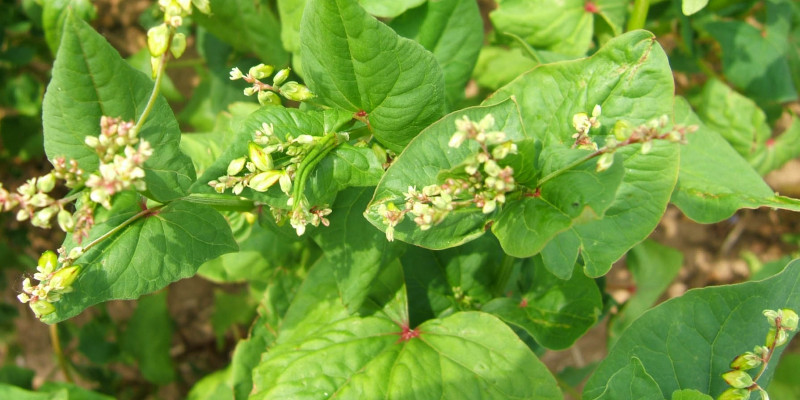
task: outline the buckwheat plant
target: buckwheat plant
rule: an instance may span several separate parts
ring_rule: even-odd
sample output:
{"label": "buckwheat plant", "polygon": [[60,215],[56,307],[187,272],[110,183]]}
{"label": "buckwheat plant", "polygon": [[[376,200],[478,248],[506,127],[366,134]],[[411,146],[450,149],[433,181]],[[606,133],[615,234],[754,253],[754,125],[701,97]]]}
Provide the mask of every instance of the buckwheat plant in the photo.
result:
{"label": "buckwheat plant", "polygon": [[[789,334],[797,329],[798,323],[798,316],[792,309],[782,309],[778,310],[764,310],[763,314],[765,315],[770,325],[764,345],[755,347],[753,351],[743,353],[735,358],[730,365],[731,371],[722,374],[722,378],[731,386],[718,397],[719,400],[746,400],[750,398],[752,392],[758,391],[762,400],[768,400],[769,396],[765,389],[760,386],[757,382],[767,368],[769,362],[776,348],[787,343]],[[760,368],[754,378],[747,371],[760,366]]]}
{"label": "buckwheat plant", "polygon": [[289,68],[282,69],[276,73],[272,80],[272,85],[262,82],[262,80],[273,74],[274,67],[270,65],[266,65],[262,63],[250,68],[247,74],[243,74],[239,68],[233,68],[230,73],[230,80],[236,80],[241,79],[252,85],[244,89],[244,94],[247,96],[257,95],[258,100],[261,105],[281,105],[281,101],[278,95],[281,95],[287,99],[300,102],[309,100],[315,97],[314,95],[306,86],[295,81],[285,81],[289,76],[291,69]]}

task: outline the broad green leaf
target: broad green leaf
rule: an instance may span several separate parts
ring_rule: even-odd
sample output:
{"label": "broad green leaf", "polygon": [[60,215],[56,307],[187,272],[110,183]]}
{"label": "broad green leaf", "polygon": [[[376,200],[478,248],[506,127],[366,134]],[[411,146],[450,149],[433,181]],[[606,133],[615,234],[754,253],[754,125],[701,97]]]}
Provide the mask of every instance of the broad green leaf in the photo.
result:
{"label": "broad green leaf", "polygon": [[329,216],[330,226],[315,231],[314,238],[327,257],[334,265],[334,272],[342,301],[349,311],[354,312],[360,308],[380,270],[400,255],[406,247],[401,243],[392,243],[385,240],[385,235],[369,223],[362,214],[370,199],[372,192],[371,188],[355,188],[341,191],[332,207],[333,212]]}
{"label": "broad green leaf", "polygon": [[477,239],[458,247],[439,251],[433,251],[411,246],[401,258],[408,299],[409,316],[411,326],[415,326],[429,319],[448,315],[460,310],[470,310],[491,300],[497,292],[502,292],[503,288],[495,290],[498,272],[504,259],[504,255],[496,239],[490,235],[485,235]]}
{"label": "broad green leaf", "polygon": [[52,54],[56,54],[60,43],[63,29],[63,25],[68,13],[68,9],[75,13],[81,20],[93,20],[97,15],[97,10],[90,0],[51,0],[42,2],[42,24],[47,44]]}
{"label": "broad green leaf", "polygon": [[531,58],[524,50],[517,48],[508,49],[494,46],[484,46],[480,51],[478,60],[473,72],[473,77],[480,86],[490,89],[495,90],[507,84],[523,73],[539,65],[537,61]]}
{"label": "broad green leaf", "polygon": [[279,67],[285,66],[288,62],[288,55],[282,46],[280,25],[276,17],[271,10],[269,2],[261,0],[210,0],[212,14],[208,15],[198,12],[192,14],[192,19],[222,40],[229,44],[238,51],[254,53],[261,62]]}
{"label": "broad green leaf", "polygon": [[[384,175],[375,191],[374,197],[364,215],[374,225],[385,231],[386,227],[378,211],[381,204],[392,202],[401,208],[405,202],[403,193],[407,192],[409,187],[415,187],[419,189],[432,184],[440,184],[439,172],[449,170],[461,164],[471,154],[475,153],[479,146],[477,142],[471,141],[457,148],[451,148],[448,144],[455,129],[455,121],[465,116],[469,117],[471,121],[480,121],[486,114],[492,114],[496,122],[493,129],[505,132],[509,139],[517,141],[525,138],[516,104],[511,100],[498,105],[486,107],[472,107],[452,113],[427,128],[409,144],[407,148],[398,156]],[[433,249],[442,249],[456,246],[476,238],[485,232],[485,225],[492,219],[475,206],[456,210],[440,223],[424,232],[409,218],[405,218],[396,228],[394,238],[420,246]]]}
{"label": "broad green leaf", "polygon": [[35,375],[35,371],[31,369],[21,367],[16,365],[11,364],[9,365],[3,365],[0,369],[0,383],[9,384],[25,389],[32,389],[33,383],[33,379]]}
{"label": "broad green leaf", "polygon": [[560,279],[546,270],[541,260],[538,257],[524,261],[521,268],[522,281],[512,297],[497,298],[480,307],[482,311],[494,314],[510,325],[523,329],[535,339],[538,344],[550,349],[564,349],[569,347],[596,323],[602,309],[602,299],[599,290],[593,279],[584,275],[578,264],[569,281]]}
{"label": "broad green leaf", "polygon": [[68,400],[68,395],[66,391],[61,392],[57,397],[52,394],[30,391],[4,383],[0,383],[0,397],[5,398],[19,400]]}
{"label": "broad green leaf", "polygon": [[712,400],[714,399],[710,396],[693,389],[683,389],[685,390],[680,390],[673,392],[671,400]]}
{"label": "broad green leaf", "polygon": [[688,16],[696,13],[706,7],[710,0],[681,0],[681,9],[684,15]]}
{"label": "broad green leaf", "polygon": [[386,18],[393,18],[398,16],[410,9],[421,5],[428,0],[358,0],[360,5],[369,13],[377,17]]}
{"label": "broad green leaf", "polygon": [[[592,159],[568,170],[564,173],[540,186],[540,196],[526,197],[510,203],[502,209],[492,227],[492,231],[499,239],[508,254],[517,257],[529,257],[540,252],[554,236],[577,225],[602,218],[604,213],[613,202],[624,175],[622,157],[616,155],[614,164],[607,170],[600,173],[596,172],[597,159]],[[571,265],[567,264],[560,267],[571,269]],[[557,168],[563,168],[564,164],[558,163]],[[582,155],[583,152],[571,150]],[[550,269],[559,269],[551,265]],[[544,152],[540,157],[545,158]]]}
{"label": "broad green leaf", "polygon": [[215,336],[216,336],[218,349],[224,346],[225,334],[233,327],[237,325],[245,325],[251,322],[255,315],[255,303],[248,292],[244,291],[229,293],[220,289],[214,289],[214,307],[210,317],[210,323]]}
{"label": "broad green leaf", "polygon": [[568,0],[564,1],[546,0],[500,0],[496,10],[491,12],[490,17],[493,24],[499,32],[514,34],[522,38],[531,46],[573,56],[584,56],[590,47],[594,29],[595,12],[608,15],[607,20],[619,31],[624,20],[626,11],[624,1],[614,0],[599,0],[590,3],[597,11],[591,9],[584,0]]}
{"label": "broad green leaf", "polygon": [[475,312],[462,312],[443,319],[431,320],[419,326],[420,336],[409,340],[398,340],[401,328],[385,317],[376,316],[364,318],[350,317],[328,326],[307,340],[287,343],[268,351],[260,367],[263,380],[256,383],[256,393],[252,399],[281,398],[303,398],[307,399],[335,397],[344,399],[389,398],[439,399],[444,398],[475,399],[558,399],[563,398],[554,379],[547,369],[504,323],[488,314]]}
{"label": "broad green leaf", "polygon": [[[84,144],[85,136],[100,134],[100,116],[120,117],[126,120],[134,120],[141,115],[149,98],[153,83],[147,76],[128,65],[101,35],[71,13],[64,22],[64,34],[53,69],[53,76],[44,98],[43,115],[45,150],[50,160],[60,156],[75,159],[87,173],[97,170],[99,161],[93,149]],[[148,141],[155,151],[144,165],[148,195],[159,201],[169,201],[185,195],[189,186],[196,178],[190,159],[180,152],[180,131],[170,108],[163,98],[158,98],[140,132],[140,137]]]}
{"label": "broad green leaf", "polygon": [[230,374],[228,378],[229,385],[233,387],[234,398],[238,400],[247,399],[253,388],[253,369],[259,364],[262,354],[266,351],[269,344],[274,340],[274,336],[267,331],[268,327],[258,324],[263,321],[259,318],[254,325],[250,337],[239,341],[233,353],[230,368]]}
{"label": "broad green leaf", "polygon": [[[572,116],[579,112],[590,112],[595,105],[602,105],[601,126],[596,138],[603,138],[619,119],[626,120],[635,126],[661,116],[672,115],[673,80],[666,56],[651,33],[643,31],[633,31],[611,40],[590,58],[540,66],[523,75],[497,92],[484,103],[493,104],[516,95],[526,132],[540,140],[546,146],[572,146]],[[657,141],[649,154],[642,155],[637,144],[616,151],[623,156],[625,173],[614,200],[601,219],[574,226],[555,237],[547,246],[557,247],[562,254],[573,253],[567,250],[579,243],[587,274],[591,276],[603,276],[610,268],[611,264],[637,243],[644,239],[654,229],[664,212],[678,174],[678,146]],[[546,96],[531,96],[530,93],[546,93]],[[548,267],[553,272],[560,268]]]}
{"label": "broad green leaf", "polygon": [[376,139],[391,150],[399,151],[424,128],[442,115],[444,110],[444,79],[440,68],[434,56],[417,43],[396,34],[393,30],[366,13],[355,0],[312,0],[307,3],[300,31],[302,67],[307,84],[318,97],[318,102],[354,113],[365,111]]}
{"label": "broad green leaf", "polygon": [[627,255],[626,262],[635,282],[635,292],[625,303],[619,312],[614,315],[610,322],[608,331],[609,339],[609,348],[632,322],[653,305],[676,277],[683,263],[683,254],[677,250],[648,239],[630,250]]}
{"label": "broad green leaf", "polygon": [[230,371],[229,369],[223,369],[207,375],[197,382],[196,382],[187,396],[187,400],[234,400],[233,392],[227,382]]}
{"label": "broad green leaf", "polygon": [[[762,314],[763,310],[789,308],[795,310],[800,309],[800,261],[794,261],[781,273],[767,280],[740,284],[691,290],[682,296],[665,302],[642,315],[626,330],[587,383],[584,392],[584,398],[594,398],[606,390],[611,377],[628,367],[632,357],[637,357],[649,375],[658,383],[665,398],[678,389],[695,389],[715,397],[729,386],[719,375],[729,370],[731,359],[744,352],[752,350],[754,346],[762,345],[770,325]],[[768,386],[775,368],[771,362],[769,367],[758,381],[759,385]],[[776,349],[773,359],[778,359],[785,346]],[[789,339],[795,334],[790,332]]]}
{"label": "broad green leaf", "polygon": [[121,340],[123,350],[134,357],[143,376],[147,380],[155,384],[164,385],[176,380],[176,373],[170,353],[170,349],[172,346],[173,322],[167,309],[167,290],[143,297],[138,300],[136,310],[128,323]]}
{"label": "broad green leaf", "polygon": [[705,23],[700,27],[717,40],[722,48],[722,61],[723,71],[727,79],[734,85],[759,103],[780,103],[797,99],[797,89],[794,85],[789,63],[787,57],[787,34],[780,27],[787,23],[792,14],[791,4],[778,1],[767,1],[767,8],[778,8],[770,13],[763,32],[746,22],[740,21],[713,21]]}
{"label": "broad green leaf", "polygon": [[583,400],[611,400],[620,399],[663,400],[664,398],[661,393],[658,383],[649,375],[643,366],[641,361],[636,357],[632,357],[628,365],[610,376],[603,392],[596,395],[588,395],[584,394]]}
{"label": "broad green leaf", "polygon": [[797,144],[800,140],[800,119],[796,114],[792,114],[791,125],[776,138],[769,140],[765,143],[766,151],[760,155],[764,157],[758,157],[752,161],[759,166],[758,171],[763,174],[767,171],[777,170],[791,160],[800,156],[800,149],[798,149]]}
{"label": "broad green leaf", "polygon": [[442,0],[438,1],[428,1],[425,6],[414,9],[393,20],[390,25],[399,35],[413,39],[432,52],[442,69],[444,75],[447,104],[451,106],[464,98],[465,87],[474,68],[483,43],[483,25],[477,3],[472,0]]}
{"label": "broad green leaf", "polygon": [[[75,262],[84,267],[73,285],[74,291],[62,296],[61,301],[55,303],[56,311],[41,318],[45,323],[55,323],[76,315],[91,305],[114,299],[132,299],[162,288],[172,282],[194,275],[202,263],[217,256],[237,249],[228,225],[221,215],[211,207],[176,200],[155,213],[137,220],[106,239],[88,251]],[[106,221],[95,226],[84,243],[89,243],[142,211],[135,196],[118,197],[111,211],[113,216]],[[72,248],[77,245],[68,237],[67,248]]]}
{"label": "broad green leaf", "polygon": [[673,193],[671,201],[676,205],[690,218],[701,223],[714,223],[726,219],[742,208],[755,208],[764,206],[794,210],[800,210],[800,202],[783,196],[777,196],[745,159],[736,152],[711,125],[705,125],[691,110],[687,102],[679,97],[675,104],[675,123],[698,126],[698,130],[687,136],[688,144],[681,146],[681,167],[678,182]]}
{"label": "broad green leaf", "polygon": [[306,0],[277,0],[277,6],[280,19],[281,35],[283,46],[288,52],[295,53],[299,52],[300,48],[300,31],[302,16],[305,8]]}

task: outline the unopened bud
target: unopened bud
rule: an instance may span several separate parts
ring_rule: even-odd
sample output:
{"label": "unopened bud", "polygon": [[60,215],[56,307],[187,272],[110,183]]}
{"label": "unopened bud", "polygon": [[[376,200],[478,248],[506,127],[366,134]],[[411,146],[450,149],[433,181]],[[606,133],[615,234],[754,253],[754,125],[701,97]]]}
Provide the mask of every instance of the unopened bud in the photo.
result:
{"label": "unopened bud", "polygon": [[193,5],[204,14],[209,14],[211,13],[211,9],[209,0],[191,0]]}
{"label": "unopened bud", "polygon": [[281,101],[279,96],[275,93],[271,91],[265,90],[258,93],[258,100],[261,105],[264,106],[281,105]]}
{"label": "unopened bud", "polygon": [[282,192],[288,195],[289,195],[292,189],[292,182],[290,177],[286,172],[282,173],[279,180],[279,184]]}
{"label": "unopened bud", "polygon": [[84,140],[85,144],[92,148],[96,148],[99,144],[99,140],[97,137],[93,136],[86,136]]}
{"label": "unopened bud", "polygon": [[623,120],[617,120],[613,128],[612,127],[612,132],[614,136],[619,142],[623,142],[629,138],[631,133],[631,126],[627,121]]}
{"label": "unopened bud", "polygon": [[57,220],[60,228],[65,232],[72,232],[74,228],[75,224],[72,214],[68,210],[62,209],[57,216]]}
{"label": "unopened bud", "polygon": [[231,161],[227,169],[227,176],[234,176],[243,170],[246,163],[246,157],[241,157]]}
{"label": "unopened bud", "polygon": [[251,96],[259,91],[254,87],[251,86],[244,89],[243,92],[245,96]]}
{"label": "unopened bud", "polygon": [[286,68],[281,70],[274,76],[273,81],[273,85],[276,86],[281,85],[288,77],[291,69],[290,68]]}
{"label": "unopened bud", "polygon": [[738,356],[731,362],[730,367],[737,370],[748,370],[756,367],[760,365],[762,361],[760,357],[752,352],[747,352]]}
{"label": "unopened bud", "polygon": [[750,398],[750,393],[747,389],[743,389],[729,388],[720,395],[716,400],[746,400]]}
{"label": "unopened bud", "polygon": [[48,174],[39,178],[36,185],[38,190],[42,192],[47,193],[51,191],[55,187],[56,179],[52,172]]}
{"label": "unopened bud", "polygon": [[314,97],[314,94],[304,85],[298,83],[294,81],[290,81],[283,85],[280,89],[282,95],[287,99],[300,102],[308,100]]}
{"label": "unopened bud", "polygon": [[271,75],[274,69],[274,67],[270,65],[266,65],[262,63],[257,65],[250,68],[249,71],[249,75],[254,78],[260,80],[267,77]]}
{"label": "unopened bud", "polygon": [[722,378],[731,386],[734,388],[741,389],[747,388],[753,384],[752,378],[747,372],[739,370],[733,370],[722,374]]}
{"label": "unopened bud", "polygon": [[273,163],[270,155],[263,151],[261,147],[251,141],[248,146],[248,154],[250,159],[253,163],[257,170],[262,171],[267,171],[273,169]]}
{"label": "unopened bud", "polygon": [[45,316],[54,312],[55,308],[51,303],[45,300],[38,300],[30,303],[30,308],[38,318],[39,317]]}
{"label": "unopened bud", "polygon": [[278,182],[281,176],[281,171],[271,170],[257,174],[250,179],[248,186],[254,190],[260,192],[264,192],[268,190],[273,185]]}
{"label": "unopened bud", "polygon": [[159,57],[165,53],[169,46],[169,28],[165,23],[160,25],[156,26],[149,29],[147,35],[147,41],[149,52],[152,57]]}
{"label": "unopened bud", "polygon": [[653,145],[653,141],[651,140],[649,140],[642,143],[641,150],[641,154],[645,155],[649,153],[652,149]]}
{"label": "unopened bud", "polygon": [[782,315],[781,324],[782,327],[791,331],[796,330],[798,325],[798,315],[793,310],[789,309],[780,310]]}
{"label": "unopened bud", "polygon": [[69,253],[68,254],[68,258],[71,260],[75,260],[80,257],[83,253],[83,248],[81,247],[76,247],[72,249],[71,249]]}
{"label": "unopened bud", "polygon": [[38,260],[38,266],[45,270],[53,270],[57,264],[58,260],[58,256],[55,252],[48,250],[43,253]]}
{"label": "unopened bud", "polygon": [[170,51],[174,58],[177,59],[181,57],[187,47],[187,43],[186,39],[185,34],[181,33],[176,33],[173,37],[170,47]]}
{"label": "unopened bud", "polygon": [[52,286],[57,290],[64,290],[70,288],[72,284],[80,273],[82,266],[75,265],[59,269],[59,270],[54,273],[50,281]]}
{"label": "unopened bud", "polygon": [[603,153],[599,158],[597,162],[596,169],[597,172],[602,172],[608,169],[613,165],[614,157],[614,153]]}

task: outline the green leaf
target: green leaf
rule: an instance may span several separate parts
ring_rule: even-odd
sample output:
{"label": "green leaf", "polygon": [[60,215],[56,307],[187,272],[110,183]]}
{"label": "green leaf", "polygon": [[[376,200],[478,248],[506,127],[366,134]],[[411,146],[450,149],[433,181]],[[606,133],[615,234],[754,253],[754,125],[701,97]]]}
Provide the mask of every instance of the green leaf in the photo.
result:
{"label": "green leaf", "polygon": [[50,1],[42,2],[42,24],[47,44],[52,54],[56,54],[60,43],[63,29],[63,25],[69,10],[76,14],[81,20],[93,20],[97,15],[97,11],[91,1],[87,0],[52,0]]}
{"label": "green leaf", "polygon": [[0,383],[0,397],[9,399],[22,400],[67,400],[68,396],[66,391],[64,391],[57,396],[50,394],[30,391],[7,384],[3,383]]}
{"label": "green leaf", "polygon": [[683,254],[677,250],[648,239],[630,250],[627,255],[626,262],[636,284],[634,293],[626,302],[619,312],[611,319],[609,327],[609,348],[615,343],[620,334],[636,319],[656,302],[678,274],[683,262]]}
{"label": "green leaf", "polygon": [[402,329],[385,317],[376,316],[364,318],[351,317],[328,326],[308,340],[288,343],[274,348],[266,355],[260,367],[264,380],[256,383],[256,393],[252,399],[279,398],[326,398],[332,396],[343,399],[394,398],[436,399],[445,398],[473,399],[562,399],[555,380],[545,367],[505,324],[488,314],[475,312],[462,312],[440,320],[431,320],[419,326],[420,336],[406,341],[397,339]]}
{"label": "green leaf", "polygon": [[[673,80],[666,56],[651,34],[644,31],[632,31],[612,40],[591,57],[580,60],[543,65],[523,75],[490,97],[485,103],[494,104],[515,95],[518,100],[525,130],[545,145],[570,147],[573,142],[572,116],[579,112],[590,112],[595,105],[602,105],[601,128],[594,138],[601,138],[608,134],[617,120],[623,119],[635,126],[661,116],[672,114]],[[678,174],[678,146],[658,141],[647,155],[639,153],[639,145],[625,147],[617,151],[624,159],[625,175],[614,200],[601,219],[574,226],[555,237],[547,246],[555,246],[562,254],[573,253],[567,250],[579,243],[587,274],[591,276],[602,276],[626,251],[649,235],[663,215]],[[532,96],[528,93],[547,93],[547,96]],[[549,267],[553,272],[559,268]]]}
{"label": "green leaf", "polygon": [[427,1],[425,0],[394,0],[390,1],[384,0],[358,0],[360,5],[365,9],[365,11],[377,17],[386,18],[393,18],[398,16],[410,9],[421,5]]}
{"label": "green leaf", "polygon": [[[564,1],[546,0],[533,2],[524,0],[500,0],[495,10],[490,13],[491,22],[499,32],[513,34],[523,39],[533,47],[552,51],[571,56],[583,56],[590,49],[594,28],[595,14],[588,8],[585,0],[568,0]],[[604,17],[613,28],[620,32],[626,14],[626,2],[618,0],[598,0],[591,3],[596,7],[598,13]]]}
{"label": "green leaf", "polygon": [[[587,383],[584,392],[585,398],[594,398],[607,389],[609,379],[629,366],[632,357],[638,357],[647,373],[659,384],[663,397],[668,397],[677,389],[696,389],[715,397],[728,387],[720,375],[728,370],[733,357],[762,344],[770,326],[762,314],[762,310],[788,308],[796,310],[800,309],[800,261],[793,261],[782,273],[763,281],[692,290],[680,297],[665,302],[642,315],[627,329]],[[760,378],[758,384],[766,387],[769,383],[775,367],[771,365]],[[772,359],[778,358],[785,347],[778,347]],[[795,334],[790,332],[789,340]]]}
{"label": "green leaf", "polygon": [[[104,38],[71,13],[64,22],[64,34],[53,69],[53,76],[44,98],[43,117],[45,150],[50,160],[60,156],[75,159],[87,174],[97,170],[99,161],[93,149],[84,144],[85,136],[100,134],[100,116],[120,117],[126,120],[134,120],[141,115],[150,96],[153,84],[149,78],[126,63]],[[156,150],[144,165],[148,195],[161,202],[173,200],[186,194],[188,187],[196,178],[190,159],[179,151],[180,131],[170,108],[163,98],[158,98],[139,134],[146,141]]]}
{"label": "green leaf", "polygon": [[[507,101],[497,105],[486,107],[472,107],[449,114],[426,129],[408,145],[402,154],[396,158],[379,183],[365,216],[374,225],[385,231],[386,227],[378,211],[381,204],[392,202],[400,207],[405,203],[403,194],[412,186],[420,189],[426,186],[440,183],[439,174],[462,164],[467,157],[477,151],[478,144],[472,141],[457,148],[451,148],[448,144],[455,129],[455,121],[465,116],[469,117],[471,121],[478,121],[488,114],[492,114],[495,120],[495,130],[504,131],[509,139],[517,141],[525,138],[516,105],[513,101]],[[471,207],[456,210],[439,224],[426,231],[420,230],[416,224],[407,217],[395,229],[395,238],[413,244],[432,249],[442,249],[457,246],[478,237],[485,232],[484,226],[491,219],[478,208]]]}
{"label": "green leaf", "polygon": [[709,1],[710,0],[682,0],[681,2],[682,10],[683,14],[687,16],[694,14],[706,7]]}
{"label": "green leaf", "polygon": [[144,378],[155,384],[164,385],[175,380],[177,376],[170,354],[170,349],[172,345],[173,322],[167,309],[167,290],[140,298],[135,312],[128,322],[127,327],[121,340],[123,349],[134,357]]}
{"label": "green leaf", "polygon": [[797,89],[794,85],[787,55],[787,31],[783,31],[782,26],[788,24],[787,18],[791,18],[792,12],[791,4],[778,1],[767,1],[767,5],[769,17],[763,32],[748,23],[740,21],[713,21],[705,23],[700,27],[717,40],[722,48],[722,61],[723,71],[727,79],[734,85],[756,101],[766,103],[780,103],[797,99]]}
{"label": "green leaf", "polygon": [[362,305],[379,271],[401,254],[405,248],[402,243],[387,242],[383,233],[370,224],[362,215],[371,197],[372,189],[355,188],[342,191],[337,197],[330,215],[330,226],[315,231],[314,238],[327,257],[334,265],[334,272],[342,301],[350,312],[356,312]]}
{"label": "green leaf", "polygon": [[495,90],[507,84],[523,73],[537,66],[539,63],[521,49],[517,48],[508,49],[494,46],[484,46],[480,51],[478,60],[473,72],[473,77],[480,86],[490,89]]}
{"label": "green leaf", "polygon": [[[700,223],[714,223],[726,219],[742,208],[755,208],[763,206],[796,210],[800,210],[800,202],[792,199],[776,195],[755,170],[722,137],[713,126],[714,119],[709,118],[713,125],[706,125],[693,113],[685,100],[678,97],[675,104],[675,123],[698,126],[698,130],[687,136],[688,144],[681,146],[681,167],[678,182],[673,193],[671,201],[688,217]],[[743,115],[745,110],[740,110],[732,114]]]}
{"label": "green leaf", "polygon": [[771,397],[777,399],[784,399],[800,398],[800,383],[796,378],[796,373],[800,367],[800,354],[793,353],[791,354],[785,354],[781,359],[775,371],[774,378],[767,388],[768,393],[770,393]]}
{"label": "green leaf", "polygon": [[192,14],[192,19],[196,21],[210,32],[240,52],[253,53],[258,57],[261,62],[279,67],[285,66],[288,62],[288,55],[282,46],[280,24],[270,8],[269,2],[261,0],[210,0],[212,14],[208,15],[198,12]]}
{"label": "green leaf", "polygon": [[440,68],[434,56],[417,43],[399,36],[390,28],[370,16],[353,0],[312,0],[307,3],[300,31],[302,67],[307,84],[323,104],[343,109],[353,113],[365,111],[375,137],[388,148],[399,151],[424,128],[442,115],[444,110],[444,79]]}
{"label": "green leaf", "polygon": [[671,400],[714,400],[711,396],[692,389],[683,389],[685,390],[680,390],[673,392]]}
{"label": "green leaf", "polygon": [[214,292],[214,308],[211,314],[210,322],[217,340],[218,349],[224,345],[225,335],[233,326],[239,324],[243,325],[251,322],[255,315],[255,305],[247,291],[242,291],[238,293],[229,293],[218,288]]}
{"label": "green leaf", "polygon": [[35,375],[35,371],[14,365],[3,365],[0,369],[0,383],[9,384],[26,389],[32,389],[32,382]]}
{"label": "green leaf", "polygon": [[569,280],[560,279],[546,270],[540,258],[536,258],[525,260],[521,267],[522,281],[527,283],[520,285],[518,293],[515,289],[513,297],[497,298],[480,307],[482,311],[495,314],[509,324],[524,330],[534,338],[536,342],[549,349],[564,349],[569,347],[596,323],[602,309],[602,299],[598,288],[593,279],[586,276],[580,269],[580,265],[576,265],[576,269]]}
{"label": "green leaf", "polygon": [[[50,399],[54,400],[58,399],[81,400],[112,400],[115,398],[96,392],[85,389],[73,384],[64,382],[46,382],[39,388],[39,392],[45,392],[51,395]],[[17,396],[12,399],[18,400]]]}
{"label": "green leaf", "polygon": [[227,382],[230,370],[225,369],[217,371],[205,376],[194,385],[187,396],[187,400],[234,400],[233,392]]}
{"label": "green leaf", "polygon": [[300,49],[300,31],[302,16],[305,8],[306,0],[277,0],[277,4],[280,20],[282,46],[289,52],[294,53],[298,53]]}
{"label": "green leaf", "polygon": [[432,52],[442,69],[444,75],[447,104],[451,106],[464,98],[465,88],[476,62],[483,43],[483,26],[477,2],[470,0],[445,0],[441,1],[429,1],[423,6],[412,10],[391,21],[391,26],[399,35],[413,39]]}
{"label": "green leaf", "polygon": [[[114,299],[132,299],[157,290],[172,282],[194,275],[202,263],[219,255],[236,250],[236,244],[231,236],[229,226],[220,214],[208,206],[176,200],[152,215],[140,218],[86,252],[75,263],[84,267],[73,285],[74,291],[63,295],[61,301],[55,303],[56,311],[42,318],[45,323],[55,323],[76,315],[91,305]],[[138,201],[134,196],[119,197],[111,211],[113,217],[93,228],[86,243],[90,242],[140,212]],[[72,248],[76,245],[68,237],[67,248]]]}
{"label": "green leaf", "polygon": [[603,392],[596,395],[597,396],[584,394],[583,399],[588,400],[596,400],[601,399],[605,400],[624,399],[663,400],[658,383],[647,372],[644,368],[641,361],[636,357],[632,357],[629,364],[612,375],[607,383]]}

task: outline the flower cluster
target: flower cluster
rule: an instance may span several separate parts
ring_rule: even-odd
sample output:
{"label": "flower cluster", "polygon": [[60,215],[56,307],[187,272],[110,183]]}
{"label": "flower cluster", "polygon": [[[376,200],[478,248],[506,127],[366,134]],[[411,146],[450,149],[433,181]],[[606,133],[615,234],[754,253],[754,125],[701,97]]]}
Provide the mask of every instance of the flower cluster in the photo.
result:
{"label": "flower cluster", "polygon": [[577,132],[571,136],[575,139],[573,147],[588,150],[597,150],[598,146],[589,135],[590,128],[599,128],[601,125],[598,118],[601,114],[601,105],[595,105],[590,118],[587,113],[580,112],[574,115],[573,114],[572,123]]}
{"label": "flower cluster", "polygon": [[[283,210],[272,208],[273,215],[279,223],[288,218],[299,236],[305,232],[306,225],[310,224],[316,227],[320,225],[328,226],[329,222],[326,217],[331,211],[327,206],[311,207],[300,192],[300,199],[294,199],[299,195],[293,191],[298,170],[302,162],[323,138],[318,136],[302,135],[295,137],[288,134],[283,137],[275,134],[273,125],[265,123],[254,133],[254,140],[248,144],[248,155],[232,160],[229,164],[225,175],[207,183],[220,194],[229,189],[238,196],[246,187],[258,192],[265,192],[277,183],[282,192],[288,196],[287,206],[292,207],[288,214]],[[279,164],[275,164],[274,157],[282,160]]]}
{"label": "flower cluster", "polygon": [[[56,268],[59,260],[54,252],[48,250],[39,258],[37,271],[32,277],[39,282],[33,286],[30,278],[25,278],[23,282],[23,293],[18,295],[18,299],[23,303],[27,303],[37,317],[45,316],[55,311],[54,303],[60,300],[62,294],[67,293],[72,291],[72,284],[79,274],[81,267],[70,263],[63,263],[61,268]],[[76,258],[80,255],[73,249],[73,257]]]}
{"label": "flower cluster", "polygon": [[316,96],[305,86],[295,81],[285,81],[289,76],[291,69],[287,68],[278,71],[273,78],[271,85],[261,81],[273,74],[274,66],[262,64],[251,67],[246,75],[238,68],[233,68],[230,73],[230,79],[235,80],[242,79],[252,85],[244,89],[244,94],[247,96],[257,95],[258,100],[261,105],[280,105],[281,101],[278,95],[281,95],[287,99],[300,102],[308,100]]}
{"label": "flower cluster", "polygon": [[495,123],[493,116],[489,113],[479,122],[472,121],[466,116],[456,121],[456,130],[449,142],[449,147],[458,148],[467,140],[478,142],[479,151],[469,156],[461,165],[462,174],[447,178],[440,184],[428,185],[419,190],[412,185],[404,194],[405,204],[401,211],[394,203],[389,202],[379,205],[378,212],[387,228],[386,234],[388,241],[393,241],[395,228],[408,213],[421,230],[427,230],[439,223],[451,212],[457,208],[476,207],[486,214],[491,213],[506,201],[506,194],[516,188],[511,166],[502,166],[498,163],[509,154],[514,154],[517,150],[516,144],[507,139],[505,132],[492,130]]}
{"label": "flower cluster", "polygon": [[[767,317],[770,327],[763,346],[756,346],[753,352],[746,352],[734,358],[730,365],[731,371],[722,374],[722,378],[731,386],[717,398],[721,400],[742,400],[749,399],[752,391],[759,390],[762,399],[769,399],[767,392],[761,387],[756,382],[766,369],[767,365],[776,347],[786,344],[788,340],[789,332],[795,331],[798,326],[798,316],[792,309],[783,309],[779,310],[766,310],[762,313]],[[747,371],[752,369],[761,366],[760,370],[754,379]]]}
{"label": "flower cluster", "polygon": [[155,79],[164,64],[166,52],[169,50],[175,59],[180,58],[184,52],[187,46],[186,34],[175,31],[182,26],[184,17],[192,14],[192,5],[205,14],[211,13],[209,0],[158,0],[159,9],[163,12],[163,23],[149,29],[147,33],[147,43],[151,58],[151,62],[152,74]]}

